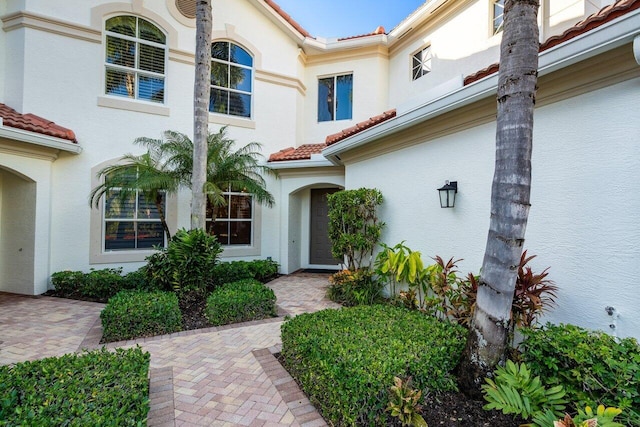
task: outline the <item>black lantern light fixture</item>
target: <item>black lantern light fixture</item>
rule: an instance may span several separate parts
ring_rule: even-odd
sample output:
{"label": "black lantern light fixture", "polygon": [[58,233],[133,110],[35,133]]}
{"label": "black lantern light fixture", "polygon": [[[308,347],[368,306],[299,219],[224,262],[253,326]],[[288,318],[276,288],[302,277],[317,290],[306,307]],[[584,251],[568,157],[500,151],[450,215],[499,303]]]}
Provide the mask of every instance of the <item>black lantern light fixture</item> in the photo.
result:
{"label": "black lantern light fixture", "polygon": [[455,204],[455,199],[457,191],[457,181],[445,181],[445,185],[442,187],[437,189],[439,193],[440,202],[441,208],[453,208]]}

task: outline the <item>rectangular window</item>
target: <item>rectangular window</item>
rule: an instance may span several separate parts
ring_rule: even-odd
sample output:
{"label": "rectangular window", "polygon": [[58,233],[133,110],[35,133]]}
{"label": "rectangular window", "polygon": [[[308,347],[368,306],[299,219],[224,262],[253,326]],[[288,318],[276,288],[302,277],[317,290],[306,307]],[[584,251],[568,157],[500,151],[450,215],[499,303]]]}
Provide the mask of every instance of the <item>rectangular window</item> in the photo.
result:
{"label": "rectangular window", "polygon": [[494,35],[499,33],[503,30],[503,26],[504,0],[492,0],[492,34]]}
{"label": "rectangular window", "polygon": [[[137,192],[124,198],[120,194],[120,190],[113,190],[105,193],[104,210],[104,251],[131,250],[149,250],[156,246],[165,246],[165,234],[160,220],[160,216],[155,203],[149,201],[141,194]],[[161,193],[161,205],[164,212],[166,212],[166,196]]]}
{"label": "rectangular window", "polygon": [[207,211],[206,216],[208,232],[215,235],[220,243],[226,246],[241,245],[248,246],[252,244],[254,211],[253,202],[253,198],[251,194],[240,192],[227,192],[223,194],[227,205],[214,207],[208,200],[207,205]]}
{"label": "rectangular window", "polygon": [[431,50],[431,46],[427,46],[418,52],[413,55],[412,60],[412,79],[414,81],[427,74],[431,71],[432,55]]}
{"label": "rectangular window", "polygon": [[352,118],[353,92],[353,74],[347,74],[332,77],[322,78],[318,80],[318,122],[340,120],[348,120]]}

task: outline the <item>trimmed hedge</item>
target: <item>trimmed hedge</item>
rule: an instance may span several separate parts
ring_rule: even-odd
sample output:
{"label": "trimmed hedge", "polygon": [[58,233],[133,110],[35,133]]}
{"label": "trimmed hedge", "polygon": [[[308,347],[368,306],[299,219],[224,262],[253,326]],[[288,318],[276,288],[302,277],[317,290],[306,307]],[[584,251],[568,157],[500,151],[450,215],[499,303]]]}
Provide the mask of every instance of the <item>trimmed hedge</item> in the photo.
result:
{"label": "trimmed hedge", "polygon": [[151,292],[136,290],[126,290],[120,292],[110,299],[100,315],[103,329],[103,342],[109,342],[171,333],[181,331],[182,317],[176,293],[157,291]]}
{"label": "trimmed hedge", "polygon": [[386,425],[389,415],[385,410],[388,403],[388,390],[393,384],[393,376],[405,378],[411,375],[415,389],[424,390],[443,391],[456,390],[456,379],[452,371],[459,361],[464,345],[466,331],[462,326],[427,316],[419,312],[386,305],[361,306],[303,314],[287,321],[282,326],[282,356],[286,367],[325,418],[334,425]]}
{"label": "trimmed hedge", "polygon": [[146,279],[144,268],[122,275],[122,268],[108,268],[96,270],[91,269],[89,273],[85,273],[81,271],[71,271],[67,270],[53,273],[51,277],[51,282],[58,296],[68,298],[79,298],[90,299],[105,302],[120,291],[128,289],[155,290],[152,286]]}
{"label": "trimmed hedge", "polygon": [[80,354],[71,354],[0,367],[0,425],[49,426],[140,426],[145,425],[149,407],[148,374],[150,355],[139,348],[127,349],[118,349],[113,353],[104,349]]}
{"label": "trimmed hedge", "polygon": [[566,399],[582,408],[587,405],[593,406],[599,404],[618,407],[624,410],[620,417],[626,416],[625,425],[640,426],[640,346],[634,338],[617,339],[601,331],[591,331],[574,325],[564,324],[556,325],[548,324],[539,329],[521,329],[525,339],[520,345],[521,356],[535,375],[539,375],[548,386],[562,385],[566,392]]}
{"label": "trimmed hedge", "polygon": [[275,292],[258,281],[253,279],[248,279],[226,284],[213,291],[208,297],[205,311],[205,315],[211,324],[215,326],[273,317],[277,316]]}
{"label": "trimmed hedge", "polygon": [[245,279],[255,279],[262,283],[266,283],[277,275],[279,264],[271,260],[254,260],[252,261],[243,261],[221,262],[214,267],[211,272],[213,286],[217,287],[226,283],[230,283]]}

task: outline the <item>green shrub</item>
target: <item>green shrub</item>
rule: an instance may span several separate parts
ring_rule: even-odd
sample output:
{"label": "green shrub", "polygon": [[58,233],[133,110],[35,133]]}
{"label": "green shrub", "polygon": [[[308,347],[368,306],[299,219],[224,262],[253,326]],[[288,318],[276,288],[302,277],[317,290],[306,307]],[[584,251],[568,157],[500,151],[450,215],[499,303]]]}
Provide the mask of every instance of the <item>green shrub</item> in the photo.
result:
{"label": "green shrub", "polygon": [[204,296],[212,284],[211,274],[217,262],[222,249],[215,236],[210,235],[201,229],[188,230],[180,229],[172,238],[165,249],[147,258],[148,263],[146,267],[147,278],[153,288],[167,290],[173,290],[179,293],[189,293]]}
{"label": "green shrub", "polygon": [[171,333],[181,330],[182,316],[179,308],[177,296],[173,293],[160,291],[150,292],[135,290],[126,290],[120,292],[110,299],[100,315],[103,329],[103,341],[108,342]]}
{"label": "green shrub", "polygon": [[213,291],[207,299],[205,314],[210,323],[216,326],[221,325],[246,321],[262,319],[276,316],[277,314],[275,303],[276,299],[274,291],[254,279],[246,279],[240,281],[226,284]]}
{"label": "green shrub", "polygon": [[103,301],[107,300],[121,290],[122,274],[122,268],[108,268],[97,270],[92,269],[89,273],[85,274],[81,285],[80,292],[83,296]]}
{"label": "green shrub", "polygon": [[67,271],[56,272],[51,275],[51,282],[59,296],[64,297],[71,297],[79,295],[82,284],[83,283],[85,274],[80,271],[73,271],[65,270]]}
{"label": "green shrub", "polygon": [[282,326],[282,353],[284,364],[325,418],[335,425],[385,425],[389,415],[385,410],[389,403],[388,388],[393,382],[395,377],[412,377],[416,390],[444,391],[456,389],[456,380],[452,371],[457,364],[463,350],[466,331],[462,326],[427,316],[419,312],[386,305],[373,305],[322,311],[310,314],[303,314],[287,321]]}
{"label": "green shrub", "polygon": [[525,339],[521,345],[522,357],[534,373],[544,379],[547,385],[561,385],[566,389],[566,398],[581,407],[596,404],[621,408],[628,417],[626,421],[628,425],[640,426],[640,347],[634,338],[617,339],[602,332],[591,331],[572,325],[555,325],[548,324],[542,329],[522,329]]}
{"label": "green shrub", "polygon": [[489,402],[482,408],[486,410],[498,409],[505,414],[515,414],[520,416],[524,419],[529,419],[535,416],[549,412],[557,418],[563,416],[566,402],[563,398],[566,393],[560,384],[548,389],[544,386],[539,376],[533,376],[525,363],[517,365],[510,360],[506,360],[506,366],[499,366],[494,373],[494,379],[486,378],[486,384],[481,386],[485,400]]}
{"label": "green shrub", "polygon": [[343,270],[332,275],[329,279],[330,284],[327,290],[327,297],[331,300],[345,306],[366,305],[370,305],[381,301],[382,297],[382,283],[373,276],[373,271],[367,268],[362,268],[355,271]]}
{"label": "green shrub", "polygon": [[121,349],[110,352],[104,349],[80,354],[71,354],[0,367],[0,425],[15,426],[145,426],[149,405],[148,374],[150,355],[139,348]]}
{"label": "green shrub", "polygon": [[255,279],[264,284],[275,277],[278,271],[278,265],[275,261],[269,260],[254,260],[252,261],[242,261],[222,262],[216,265],[211,272],[211,285],[215,288],[224,284],[234,282],[245,279]]}

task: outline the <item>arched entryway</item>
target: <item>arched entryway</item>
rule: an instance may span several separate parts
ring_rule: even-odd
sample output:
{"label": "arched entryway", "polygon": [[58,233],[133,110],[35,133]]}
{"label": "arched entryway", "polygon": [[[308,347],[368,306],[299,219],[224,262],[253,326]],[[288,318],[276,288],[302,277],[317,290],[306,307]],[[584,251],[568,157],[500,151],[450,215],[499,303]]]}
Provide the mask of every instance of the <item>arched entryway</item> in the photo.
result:
{"label": "arched entryway", "polygon": [[34,294],[34,283],[36,240],[36,205],[37,189],[36,182],[14,170],[4,167],[0,167],[0,291],[16,293]]}

